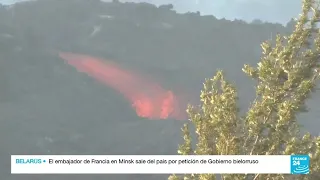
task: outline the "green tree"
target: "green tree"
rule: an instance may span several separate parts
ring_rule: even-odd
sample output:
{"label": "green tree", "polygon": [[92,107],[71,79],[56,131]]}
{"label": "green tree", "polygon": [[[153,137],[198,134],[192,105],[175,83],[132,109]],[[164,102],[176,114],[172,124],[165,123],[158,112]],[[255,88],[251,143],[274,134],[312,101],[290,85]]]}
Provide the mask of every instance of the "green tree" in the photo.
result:
{"label": "green tree", "polygon": [[[304,0],[301,14],[297,20],[295,28],[292,34],[288,36],[277,35],[275,46],[268,42],[262,43],[263,55],[256,68],[246,65],[242,68],[246,74],[257,82],[256,89],[256,97],[246,114],[242,118],[239,114],[237,103],[237,92],[234,86],[225,80],[222,71],[218,71],[214,77],[205,81],[200,97],[202,102],[200,108],[189,106],[187,110],[192,124],[195,126],[197,138],[196,147],[192,147],[191,139],[188,124],[183,125],[184,144],[180,145],[178,153],[184,155],[194,154],[199,155],[276,155],[309,154],[311,159],[310,174],[297,176],[287,175],[262,174],[244,175],[218,175],[225,180],[281,180],[285,179],[310,180],[320,179],[320,137],[313,137],[309,133],[302,135],[297,120],[297,113],[306,112],[305,102],[316,88],[316,84],[319,77],[320,31],[317,26],[320,16],[317,2],[313,0]],[[168,180],[190,179],[197,180],[215,180],[217,176],[212,174],[194,174],[181,176],[171,175]]]}

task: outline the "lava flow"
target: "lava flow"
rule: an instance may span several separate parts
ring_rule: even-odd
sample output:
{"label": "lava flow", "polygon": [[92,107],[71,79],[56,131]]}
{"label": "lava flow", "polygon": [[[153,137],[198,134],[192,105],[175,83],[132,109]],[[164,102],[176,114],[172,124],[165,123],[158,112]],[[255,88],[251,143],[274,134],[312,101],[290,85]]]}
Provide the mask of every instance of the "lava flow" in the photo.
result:
{"label": "lava flow", "polygon": [[186,105],[183,101],[176,96],[172,91],[164,89],[158,83],[148,80],[137,74],[124,69],[109,61],[99,58],[81,54],[77,54],[64,52],[60,52],[59,56],[63,59],[70,65],[74,67],[79,71],[87,74],[97,80],[121,93],[131,104],[138,116],[150,119],[169,119],[185,120],[187,116],[185,111]]}

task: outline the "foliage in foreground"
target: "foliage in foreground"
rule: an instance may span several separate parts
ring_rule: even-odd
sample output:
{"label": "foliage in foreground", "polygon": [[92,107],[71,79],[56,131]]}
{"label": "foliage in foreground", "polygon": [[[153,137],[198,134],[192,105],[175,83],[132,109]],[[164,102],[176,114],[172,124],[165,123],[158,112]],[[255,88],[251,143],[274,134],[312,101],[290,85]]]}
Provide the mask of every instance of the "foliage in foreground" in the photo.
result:
{"label": "foliage in foreground", "polygon": [[[257,82],[256,89],[256,98],[244,117],[239,117],[237,102],[237,92],[233,85],[227,82],[221,70],[211,79],[207,79],[200,96],[202,104],[199,110],[191,106],[187,109],[192,123],[196,127],[197,143],[194,149],[191,144],[191,139],[187,124],[182,128],[184,136],[184,143],[179,148],[179,154],[186,155],[192,154],[201,155],[276,155],[309,154],[311,159],[310,174],[298,176],[265,174],[243,175],[218,175],[225,180],[278,180],[286,179],[311,180],[320,179],[320,137],[313,137],[308,133],[302,136],[296,117],[299,112],[306,112],[305,102],[315,89],[319,74],[320,30],[316,26],[320,16],[319,8],[314,0],[304,0],[301,14],[297,21],[294,32],[290,35],[285,37],[277,36],[275,47],[268,42],[262,43],[263,55],[256,69],[246,64],[242,70]],[[169,180],[189,179],[198,180],[215,180],[217,176],[212,174],[193,174],[182,177],[174,175],[170,176]]]}

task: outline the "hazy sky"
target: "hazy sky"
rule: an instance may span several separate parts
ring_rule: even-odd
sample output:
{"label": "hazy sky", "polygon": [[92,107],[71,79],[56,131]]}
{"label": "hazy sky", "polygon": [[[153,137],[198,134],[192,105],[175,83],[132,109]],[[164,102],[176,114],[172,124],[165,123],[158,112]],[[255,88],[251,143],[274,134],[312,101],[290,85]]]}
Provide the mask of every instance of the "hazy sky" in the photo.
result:
{"label": "hazy sky", "polygon": [[[203,14],[212,14],[219,18],[234,19],[234,18],[241,19],[248,21],[252,21],[254,19],[260,19],[264,21],[285,23],[289,21],[292,17],[296,17],[300,10],[301,0],[129,0],[127,1],[140,2],[147,2],[159,5],[160,4],[166,4],[170,3],[174,5],[176,10],[180,12],[193,11],[199,11]],[[0,0],[0,3],[4,4],[8,4],[16,2],[22,0]],[[126,0],[119,0],[124,1]]]}

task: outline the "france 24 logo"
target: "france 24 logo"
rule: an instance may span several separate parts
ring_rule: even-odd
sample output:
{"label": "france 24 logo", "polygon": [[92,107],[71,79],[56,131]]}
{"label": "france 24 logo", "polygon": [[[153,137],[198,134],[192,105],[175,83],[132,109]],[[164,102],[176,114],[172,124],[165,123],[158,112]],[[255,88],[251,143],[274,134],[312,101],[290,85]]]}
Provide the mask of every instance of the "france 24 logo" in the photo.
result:
{"label": "france 24 logo", "polygon": [[309,174],[310,168],[310,157],[307,155],[291,155],[291,174]]}

